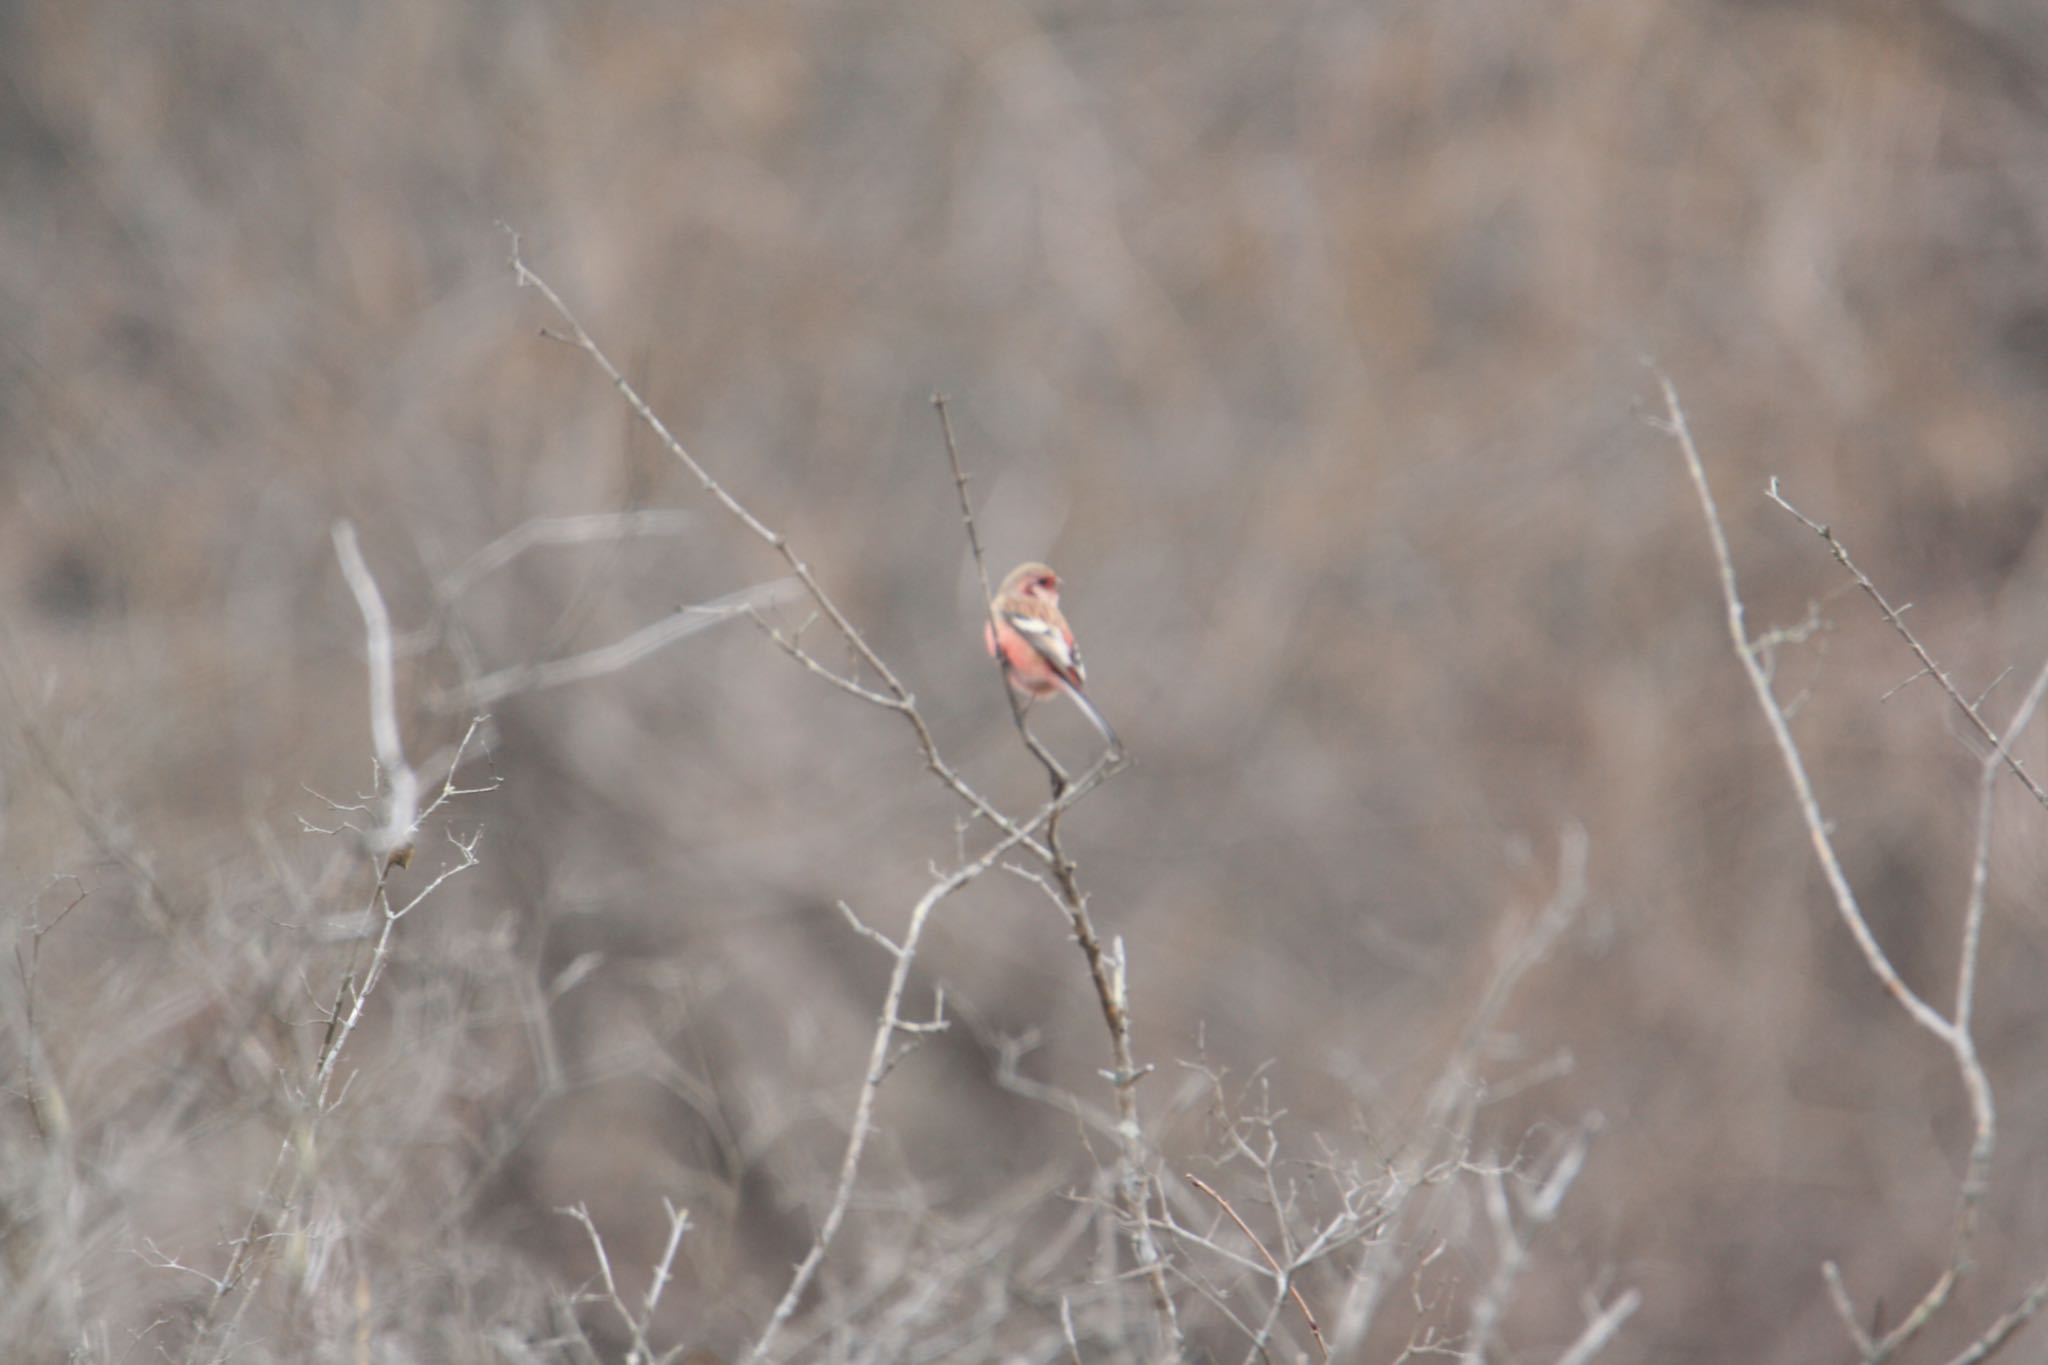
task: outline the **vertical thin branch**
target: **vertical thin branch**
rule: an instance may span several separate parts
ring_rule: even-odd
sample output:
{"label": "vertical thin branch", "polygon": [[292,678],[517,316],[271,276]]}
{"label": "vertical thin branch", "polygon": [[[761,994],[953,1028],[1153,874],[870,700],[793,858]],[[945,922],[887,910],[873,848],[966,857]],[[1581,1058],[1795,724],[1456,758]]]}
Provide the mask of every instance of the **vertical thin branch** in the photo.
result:
{"label": "vertical thin branch", "polygon": [[1970,1030],[1973,1014],[1979,947],[1985,904],[1991,848],[1995,787],[2001,768],[2021,734],[2029,727],[2048,692],[2048,664],[2044,664],[1990,753],[1985,756],[1980,771],[1976,844],[1973,858],[1962,951],[1959,957],[1955,1026],[1966,1035]]}
{"label": "vertical thin branch", "polygon": [[673,1279],[673,1264],[683,1235],[689,1224],[689,1214],[687,1208],[678,1208],[665,1196],[662,1204],[671,1224],[663,1251],[658,1260],[643,1303],[642,1314],[643,1329],[658,1308],[667,1286]]}
{"label": "vertical thin branch", "polygon": [[981,544],[968,490],[968,478],[963,469],[951,423],[947,396],[935,393],[931,400],[939,418],[959,500],[966,533],[979,578],[983,602],[992,622],[994,618],[992,583]]}
{"label": "vertical thin branch", "polygon": [[[1128,1001],[1127,966],[1121,940],[1106,954],[1078,880],[1078,867],[1063,849],[1059,837],[1060,798],[1072,779],[1029,730],[1020,700],[1005,678],[1002,685],[1024,744],[1047,771],[1056,808],[1047,823],[1043,856],[1057,886],[1056,897],[1082,950],[1109,1035],[1114,1063],[1113,1084],[1119,1117],[1117,1129],[1121,1152],[1118,1188],[1134,1252],[1150,1290],[1163,1338],[1175,1355],[1184,1353],[1184,1344],[1162,1254],[1154,1232],[1150,1206],[1156,1181],[1149,1171],[1149,1148],[1144,1138],[1135,1085],[1144,1073],[1135,1060]],[[944,397],[934,397],[964,523],[981,582],[985,611],[992,629],[995,617],[990,583],[964,472]],[[1123,766],[1123,755],[1113,744],[1097,765],[1098,771]]]}
{"label": "vertical thin branch", "polygon": [[389,617],[377,585],[363,557],[351,522],[337,521],[331,531],[341,568],[363,617],[366,629],[373,752],[389,789],[380,828],[366,836],[373,856],[396,855],[410,844],[418,818],[419,779],[404,755],[396,712],[394,650]]}
{"label": "vertical thin branch", "polygon": [[[989,629],[993,630],[999,625],[994,605],[992,583],[979,537],[968,488],[968,475],[964,472],[950,420],[948,401],[944,395],[934,395],[931,401],[939,418],[966,531],[979,579],[985,616]],[[1030,730],[1026,720],[1028,704],[1009,683],[1006,665],[998,652],[994,660],[1015,725],[1025,746],[1046,770],[1056,797],[1070,779],[1061,764]]]}

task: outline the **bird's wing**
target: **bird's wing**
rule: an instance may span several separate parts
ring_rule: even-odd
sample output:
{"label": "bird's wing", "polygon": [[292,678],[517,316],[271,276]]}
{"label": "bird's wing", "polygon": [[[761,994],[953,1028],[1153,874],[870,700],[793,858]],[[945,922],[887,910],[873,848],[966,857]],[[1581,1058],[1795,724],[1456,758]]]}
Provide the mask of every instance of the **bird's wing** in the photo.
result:
{"label": "bird's wing", "polygon": [[1060,674],[1070,675],[1074,682],[1086,681],[1079,652],[1070,638],[1050,622],[1037,616],[1016,612],[1006,612],[1003,619]]}

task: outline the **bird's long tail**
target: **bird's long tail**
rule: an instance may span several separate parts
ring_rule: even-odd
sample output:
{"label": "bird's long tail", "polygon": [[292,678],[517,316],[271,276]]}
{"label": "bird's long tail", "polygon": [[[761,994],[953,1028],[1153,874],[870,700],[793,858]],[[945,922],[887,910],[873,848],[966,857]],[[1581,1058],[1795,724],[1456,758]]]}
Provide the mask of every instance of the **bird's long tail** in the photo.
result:
{"label": "bird's long tail", "polygon": [[1103,737],[1112,751],[1121,751],[1123,746],[1106,719],[1088,698],[1083,691],[1065,680],[1056,676],[1057,684],[1065,694],[1070,697]]}

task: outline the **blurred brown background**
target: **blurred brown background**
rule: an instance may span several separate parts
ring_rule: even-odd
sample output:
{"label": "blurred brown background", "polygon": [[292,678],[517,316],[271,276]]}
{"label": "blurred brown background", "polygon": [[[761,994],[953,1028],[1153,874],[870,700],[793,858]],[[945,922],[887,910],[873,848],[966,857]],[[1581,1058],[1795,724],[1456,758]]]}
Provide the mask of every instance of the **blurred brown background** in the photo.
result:
{"label": "blurred brown background", "polygon": [[[408,747],[422,760],[461,735],[460,651],[485,670],[568,655],[781,571],[653,442],[507,269],[502,222],[698,457],[793,543],[905,679],[968,777],[1019,809],[1042,792],[977,645],[972,578],[928,395],[950,394],[993,559],[1058,565],[1100,700],[1138,757],[1071,822],[1099,924],[1126,940],[1154,1136],[1181,1163],[1214,1145],[1183,1061],[1261,1075],[1299,1150],[1381,1161],[1458,1038],[1507,925],[1550,893],[1559,840],[1584,826],[1592,901],[1573,934],[1523,984],[1483,1067],[1496,1084],[1568,1055],[1478,1120],[1494,1152],[1600,1115],[1587,1170],[1540,1241],[1496,1359],[1552,1359],[1580,1328],[1579,1293],[1638,1287],[1644,1304],[1602,1360],[1845,1359],[1819,1264],[1896,1320],[1942,1262],[1969,1123],[1952,1064],[1874,985],[1834,915],[1726,632],[1701,522],[1642,359],[1654,356],[1686,396],[1759,629],[1820,612],[1825,628],[1779,657],[1779,680],[1870,917],[1909,980],[1947,1008],[1968,869],[1976,760],[1951,710],[1909,657],[1812,536],[1760,496],[1767,475],[1844,537],[1949,668],[2002,719],[2046,649],[2048,30],[2028,3],[1244,4],[62,4],[0,4],[0,566],[9,721],[0,739],[0,905],[26,967],[1,982],[0,1341],[11,1355],[179,1353],[209,1286],[156,1261],[218,1268],[264,1186],[353,945],[321,930],[365,903],[362,861],[298,825],[371,784],[360,623],[327,532],[352,518],[402,631],[425,631],[399,678]],[[454,812],[484,861],[406,921],[292,1245],[250,1317],[244,1358],[550,1359],[551,1305],[593,1270],[587,1243],[555,1207],[587,1200],[621,1265],[646,1266],[668,1194],[694,1213],[660,1335],[732,1355],[755,1334],[820,1210],[888,963],[833,911],[840,898],[892,932],[957,833],[900,724],[811,679],[745,623],[729,623],[612,676],[495,703],[489,756],[504,785]],[[1004,876],[945,906],[912,989],[915,1014],[943,982],[959,1019],[892,1075],[855,1225],[828,1265],[852,1284],[902,1226],[975,1230],[1000,1213],[1047,1246],[1097,1159],[1071,1118],[995,1084],[1000,1039],[1036,1034],[1026,1069],[1102,1103],[1103,1029],[1064,923],[1033,887]],[[1980,1035],[2002,1137],[1976,1271],[1920,1352],[1944,1360],[2047,1268],[2041,811],[2008,783],[1987,928]],[[532,550],[440,609],[435,584],[529,518],[687,508],[680,534]],[[1406,1233],[1450,1248],[1413,1289],[1454,1299],[1485,1279],[1492,1243],[1481,1222]],[[1012,1305],[942,1359],[1028,1358],[1058,1300]],[[65,1110],[56,1122],[25,1103],[38,1049]],[[1078,756],[1087,732],[1056,712],[1044,732]],[[449,861],[430,839],[407,885]]]}

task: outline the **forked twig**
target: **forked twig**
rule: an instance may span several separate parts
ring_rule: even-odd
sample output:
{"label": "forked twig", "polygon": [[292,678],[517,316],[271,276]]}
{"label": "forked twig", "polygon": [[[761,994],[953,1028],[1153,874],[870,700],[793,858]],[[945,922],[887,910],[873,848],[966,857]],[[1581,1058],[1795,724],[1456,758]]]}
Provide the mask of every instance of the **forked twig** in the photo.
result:
{"label": "forked twig", "polygon": [[[1903,640],[1921,665],[1920,670],[1893,689],[1894,693],[1922,676],[1931,676],[1984,741],[1998,748],[2000,740],[1980,714],[1981,698],[1975,703],[1963,695],[1947,672],[1936,661],[1904,620],[1904,607],[1896,608],[1855,563],[1832,527],[1807,516],[1782,495],[1778,479],[1774,475],[1767,484],[1766,496],[1824,541],[1835,558]],[[2006,746],[2003,762],[2042,806],[2048,807],[2048,794]]]}
{"label": "forked twig", "polygon": [[1272,1271],[1277,1282],[1292,1299],[1303,1318],[1324,1359],[1329,1360],[1329,1350],[1317,1320],[1293,1279],[1289,1269],[1284,1268],[1223,1195],[1193,1173],[1186,1173],[1183,1178],[1218,1205],[1258,1251]]}
{"label": "forked twig", "polygon": [[673,1264],[689,1222],[688,1212],[664,1197],[663,1206],[669,1220],[669,1228],[663,1249],[656,1262],[639,1313],[627,1305],[613,1272],[608,1250],[585,1203],[580,1203],[555,1210],[581,1224],[592,1247],[604,1288],[603,1296],[626,1327],[633,1347],[626,1359],[633,1365],[649,1365],[657,1358],[647,1338],[647,1331],[667,1286],[673,1279]]}
{"label": "forked twig", "polygon": [[895,957],[877,1026],[870,1043],[869,1056],[831,1201],[809,1247],[753,1347],[742,1358],[742,1365],[762,1360],[795,1311],[837,1233],[851,1201],[862,1157],[874,1126],[873,1109],[880,1088],[892,1067],[888,1049],[895,1034],[903,1028],[900,1009],[912,966],[930,914],[943,899],[985,873],[1036,829],[1083,795],[1100,779],[1098,774],[1047,804],[1012,834],[1006,835],[984,853],[932,884],[914,906],[901,940],[891,946]]}

